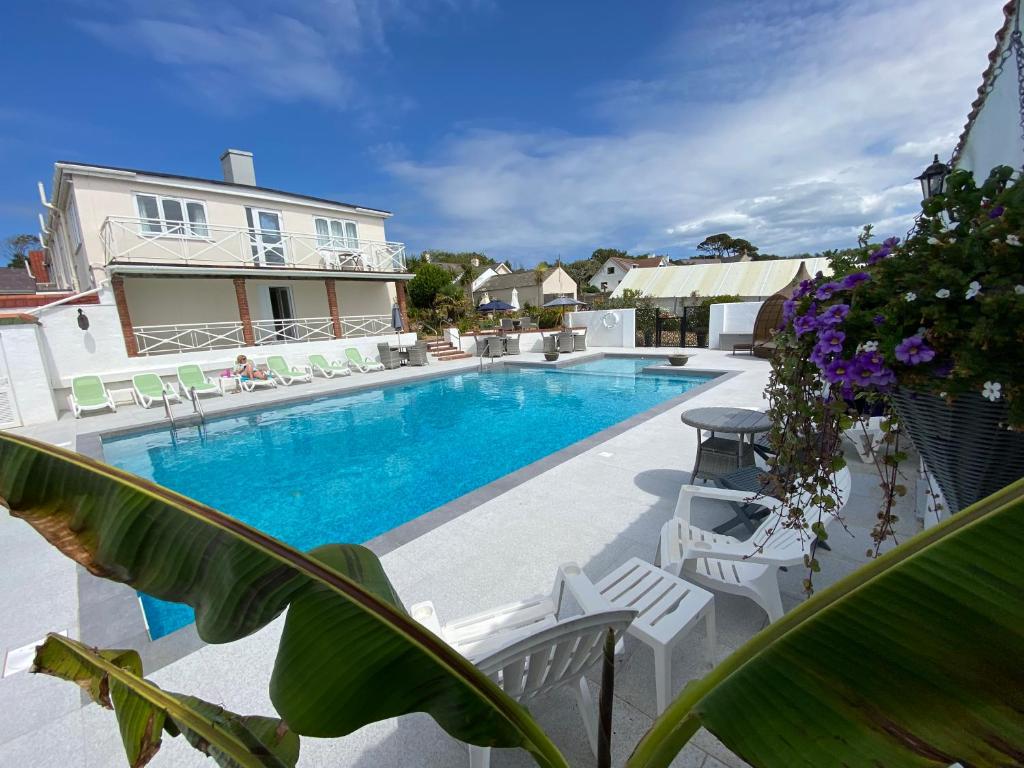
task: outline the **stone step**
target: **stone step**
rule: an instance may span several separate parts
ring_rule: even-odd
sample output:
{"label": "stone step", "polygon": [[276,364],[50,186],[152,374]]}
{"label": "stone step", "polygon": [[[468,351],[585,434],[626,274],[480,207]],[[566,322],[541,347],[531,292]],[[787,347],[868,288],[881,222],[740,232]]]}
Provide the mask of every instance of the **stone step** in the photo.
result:
{"label": "stone step", "polygon": [[454,349],[448,349],[435,352],[430,352],[431,355],[441,358],[464,353],[462,350]]}
{"label": "stone step", "polygon": [[439,362],[444,362],[454,360],[471,358],[472,356],[463,351],[456,350],[450,354],[436,356],[436,360]]}

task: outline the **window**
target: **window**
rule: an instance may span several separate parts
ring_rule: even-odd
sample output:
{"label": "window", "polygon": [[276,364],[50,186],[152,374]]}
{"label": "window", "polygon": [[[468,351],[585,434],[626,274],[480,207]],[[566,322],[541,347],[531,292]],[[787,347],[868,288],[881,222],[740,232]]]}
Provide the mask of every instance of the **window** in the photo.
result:
{"label": "window", "polygon": [[209,237],[209,231],[205,203],[201,201],[144,194],[135,194],[140,220],[140,231],[145,234],[161,234],[173,236]]}
{"label": "window", "polygon": [[610,274],[615,274],[615,270],[614,266],[611,266],[607,267],[607,274],[612,275]]}
{"label": "window", "polygon": [[600,286],[600,290],[603,291],[607,291],[608,289],[608,283],[606,282],[601,282]]}
{"label": "window", "polygon": [[359,249],[358,235],[356,223],[352,221],[314,217],[314,222],[318,248],[345,251]]}
{"label": "window", "polygon": [[81,225],[74,200],[71,200],[67,213],[67,231],[71,246],[73,252],[77,252],[81,245],[82,241]]}

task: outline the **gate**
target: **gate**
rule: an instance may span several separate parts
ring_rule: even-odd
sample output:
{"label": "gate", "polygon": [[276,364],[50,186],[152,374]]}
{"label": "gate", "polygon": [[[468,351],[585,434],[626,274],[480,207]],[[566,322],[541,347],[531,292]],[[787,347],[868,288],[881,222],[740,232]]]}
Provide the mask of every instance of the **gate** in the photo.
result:
{"label": "gate", "polygon": [[3,344],[4,339],[0,338],[0,428],[10,428],[22,426],[9,376],[9,370]]}
{"label": "gate", "polygon": [[663,315],[659,308],[656,313],[655,326],[655,347],[708,347],[709,308],[705,307],[684,307],[681,316]]}

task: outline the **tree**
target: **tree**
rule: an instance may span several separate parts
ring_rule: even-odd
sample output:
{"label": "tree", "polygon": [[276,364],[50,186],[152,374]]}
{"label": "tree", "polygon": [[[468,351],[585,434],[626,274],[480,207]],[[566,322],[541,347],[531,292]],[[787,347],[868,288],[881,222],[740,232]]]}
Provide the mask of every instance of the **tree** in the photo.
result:
{"label": "tree", "polygon": [[417,266],[415,276],[408,284],[409,299],[414,307],[422,309],[432,308],[436,297],[445,287],[452,285],[452,278],[448,271],[434,264],[427,262],[422,262]]}
{"label": "tree", "polygon": [[27,262],[29,251],[37,249],[42,246],[37,235],[25,234],[10,236],[5,240],[0,248],[8,267],[15,268],[23,268]]}
{"label": "tree", "polygon": [[622,250],[611,248],[601,248],[594,250],[591,256],[591,260],[596,261],[598,265],[602,264],[610,258],[628,258],[627,252]]}
{"label": "tree", "polygon": [[724,233],[719,233],[705,238],[697,247],[697,251],[708,257],[717,258],[721,258],[727,255],[734,241],[732,237]]}
{"label": "tree", "polygon": [[745,239],[733,239],[730,250],[732,256],[737,256],[741,258],[746,258],[751,260],[755,259],[758,254],[758,248]]}

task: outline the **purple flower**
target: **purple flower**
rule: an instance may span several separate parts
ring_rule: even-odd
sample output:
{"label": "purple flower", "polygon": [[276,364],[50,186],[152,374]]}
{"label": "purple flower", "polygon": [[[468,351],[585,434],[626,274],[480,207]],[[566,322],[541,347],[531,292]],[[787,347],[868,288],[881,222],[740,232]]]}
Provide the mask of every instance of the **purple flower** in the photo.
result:
{"label": "purple flower", "polygon": [[796,309],[796,299],[788,299],[783,302],[782,326],[787,325],[794,317]]}
{"label": "purple flower", "polygon": [[822,314],[820,318],[821,325],[826,326],[838,325],[843,322],[850,310],[849,304],[837,304],[827,308]]}
{"label": "purple flower", "polygon": [[865,387],[875,383],[877,378],[884,368],[884,358],[878,352],[863,352],[855,356],[852,362],[848,378],[851,383],[859,387]]}
{"label": "purple flower", "polygon": [[805,279],[799,284],[798,288],[794,291],[793,298],[795,299],[799,299],[805,296],[813,288],[813,280],[809,279]]}
{"label": "purple flower", "polygon": [[871,279],[870,275],[865,272],[858,272],[856,273],[852,273],[844,277],[840,284],[842,289],[853,289],[859,284],[867,281]]}
{"label": "purple flower", "polygon": [[885,320],[884,316],[880,315],[875,315],[872,321],[875,326],[880,326],[884,324]]}
{"label": "purple flower", "polygon": [[822,301],[830,299],[835,291],[840,289],[840,284],[835,282],[828,282],[819,287],[815,293],[815,298]]}
{"label": "purple flower", "polygon": [[826,353],[841,353],[842,347],[845,336],[843,332],[835,330],[831,328],[826,328],[819,333],[818,340],[818,345]]}
{"label": "purple flower", "polygon": [[850,367],[850,361],[842,359],[836,359],[827,366],[824,372],[826,380],[833,384],[841,384],[845,383]]}
{"label": "purple flower", "polygon": [[817,331],[818,326],[818,321],[814,314],[807,314],[794,318],[793,325],[797,338],[805,333]]}
{"label": "purple flower", "polygon": [[873,252],[869,255],[868,262],[869,265],[874,265],[886,258],[890,255],[891,249],[883,247]]}
{"label": "purple flower", "polygon": [[896,247],[900,240],[900,238],[896,237],[890,237],[883,241],[883,246],[891,250],[891,249]]}
{"label": "purple flower", "polygon": [[896,348],[895,353],[897,359],[902,362],[911,365],[915,365],[932,360],[935,355],[935,351],[928,346],[920,335],[914,335],[904,339]]}
{"label": "purple flower", "polygon": [[988,214],[988,218],[993,219],[997,218],[1003,215],[1005,209],[1003,205],[998,205],[993,208]]}

